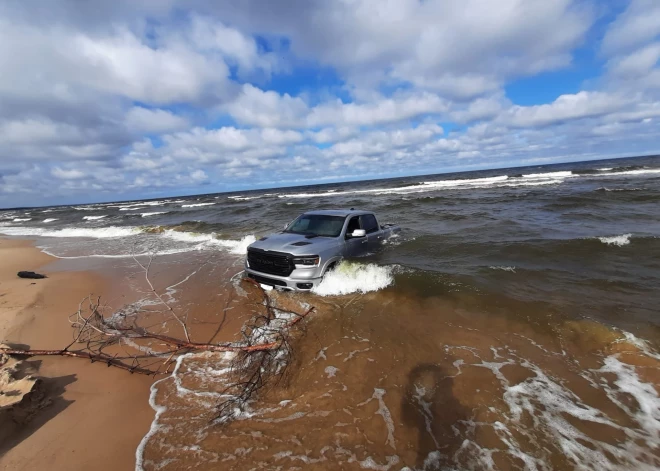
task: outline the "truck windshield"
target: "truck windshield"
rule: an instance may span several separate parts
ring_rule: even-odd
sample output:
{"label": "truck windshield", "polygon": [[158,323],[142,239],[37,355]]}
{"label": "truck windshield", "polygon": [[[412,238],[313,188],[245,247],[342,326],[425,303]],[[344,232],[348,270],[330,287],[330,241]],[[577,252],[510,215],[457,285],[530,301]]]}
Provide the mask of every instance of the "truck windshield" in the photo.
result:
{"label": "truck windshield", "polygon": [[314,214],[304,214],[299,217],[286,228],[284,232],[325,237],[336,237],[340,234],[344,224],[345,216],[337,216]]}

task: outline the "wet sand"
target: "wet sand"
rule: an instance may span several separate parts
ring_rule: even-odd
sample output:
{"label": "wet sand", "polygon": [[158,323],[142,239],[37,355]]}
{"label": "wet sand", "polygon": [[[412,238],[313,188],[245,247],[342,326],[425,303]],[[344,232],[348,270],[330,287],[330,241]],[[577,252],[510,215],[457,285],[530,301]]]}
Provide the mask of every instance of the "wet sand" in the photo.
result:
{"label": "wet sand", "polygon": [[[148,430],[153,417],[153,410],[148,406],[149,388],[154,379],[148,377],[128,374],[122,371],[77,359],[59,358],[36,358],[31,361],[44,381],[47,394],[52,403],[36,414],[32,421],[15,431],[9,439],[0,445],[0,470],[82,469],[117,470],[134,468],[136,446]],[[35,248],[27,241],[0,239],[0,339],[10,343],[27,345],[33,348],[62,348],[70,342],[72,333],[67,317],[76,310],[81,299],[93,293],[102,294],[109,291],[110,281],[94,273],[79,271],[60,272],[50,270],[48,264],[55,260]],[[37,271],[49,277],[42,280],[19,279],[15,274],[20,270]]]}

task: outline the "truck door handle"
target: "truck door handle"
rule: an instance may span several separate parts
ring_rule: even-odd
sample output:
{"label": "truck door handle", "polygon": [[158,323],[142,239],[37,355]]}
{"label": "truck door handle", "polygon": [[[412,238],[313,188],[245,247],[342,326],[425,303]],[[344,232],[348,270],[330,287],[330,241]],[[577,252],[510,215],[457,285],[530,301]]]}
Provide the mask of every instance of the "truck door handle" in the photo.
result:
{"label": "truck door handle", "polygon": [[368,241],[369,240],[365,240],[360,243],[364,244],[368,242]]}

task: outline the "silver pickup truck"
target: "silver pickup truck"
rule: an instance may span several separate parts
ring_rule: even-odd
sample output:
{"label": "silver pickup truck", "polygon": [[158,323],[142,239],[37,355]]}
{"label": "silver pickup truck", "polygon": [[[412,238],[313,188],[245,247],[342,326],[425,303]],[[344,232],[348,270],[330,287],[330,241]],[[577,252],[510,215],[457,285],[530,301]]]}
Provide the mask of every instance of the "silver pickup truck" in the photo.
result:
{"label": "silver pickup truck", "polygon": [[323,210],[306,212],[287,225],[282,232],[263,237],[248,247],[245,268],[246,275],[259,283],[285,289],[307,291],[320,283],[325,273],[332,269],[344,258],[356,257],[375,252],[384,240],[400,230],[398,226],[391,224],[380,224],[373,212],[352,210]]}

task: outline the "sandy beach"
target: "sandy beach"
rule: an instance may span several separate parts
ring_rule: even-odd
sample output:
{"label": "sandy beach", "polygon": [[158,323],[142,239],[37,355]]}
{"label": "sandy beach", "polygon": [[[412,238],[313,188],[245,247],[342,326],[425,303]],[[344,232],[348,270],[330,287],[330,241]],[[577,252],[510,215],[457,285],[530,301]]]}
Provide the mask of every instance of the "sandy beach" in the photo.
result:
{"label": "sandy beach", "polygon": [[[17,427],[13,424],[0,424],[6,431],[11,426],[13,432],[7,440],[0,444],[0,470],[70,469],[134,469],[135,449],[148,429],[154,414],[148,404],[149,388],[153,378],[135,375],[78,359],[58,358],[34,358],[30,362],[44,382],[47,397],[51,400],[50,404],[36,413],[29,423]],[[71,341],[71,329],[67,317],[75,311],[81,299],[93,293],[102,294],[109,290],[109,282],[98,274],[87,272],[59,272],[49,270],[48,265],[55,259],[38,250],[28,241],[0,239],[0,340],[6,343],[27,345],[33,348],[62,348]],[[47,279],[38,280],[20,279],[15,274],[21,270],[37,271],[48,275]]]}

